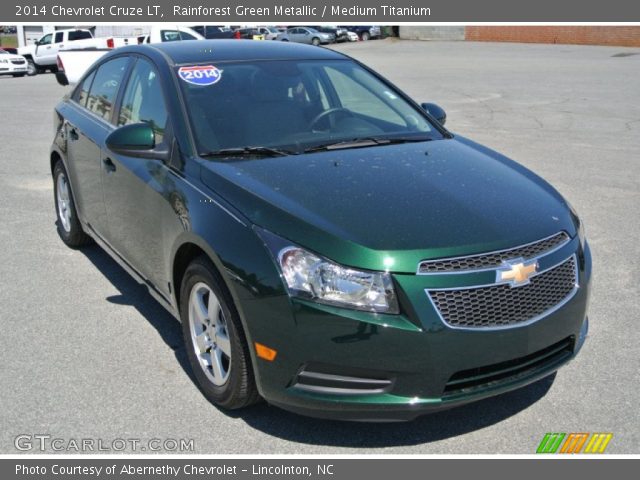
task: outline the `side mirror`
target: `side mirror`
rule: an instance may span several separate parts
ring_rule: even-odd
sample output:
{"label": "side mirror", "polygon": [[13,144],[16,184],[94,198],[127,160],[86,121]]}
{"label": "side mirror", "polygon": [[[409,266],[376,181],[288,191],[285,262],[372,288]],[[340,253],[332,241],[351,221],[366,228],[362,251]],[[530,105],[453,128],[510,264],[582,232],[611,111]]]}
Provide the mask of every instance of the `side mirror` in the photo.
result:
{"label": "side mirror", "polygon": [[156,147],[154,130],[146,123],[138,123],[122,126],[114,131],[106,138],[105,142],[108,149],[117,154],[138,158],[167,160],[169,156],[168,149],[160,149]]}
{"label": "side mirror", "polygon": [[424,110],[437,120],[440,124],[444,125],[446,121],[447,116],[445,111],[441,107],[436,104],[432,103],[422,103],[421,106]]}

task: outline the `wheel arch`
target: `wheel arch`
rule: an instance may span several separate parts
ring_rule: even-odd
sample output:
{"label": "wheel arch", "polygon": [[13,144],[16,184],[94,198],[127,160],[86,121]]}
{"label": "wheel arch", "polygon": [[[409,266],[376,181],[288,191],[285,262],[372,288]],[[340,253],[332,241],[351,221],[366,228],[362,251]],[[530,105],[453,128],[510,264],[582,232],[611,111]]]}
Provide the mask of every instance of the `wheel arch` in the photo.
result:
{"label": "wheel arch", "polygon": [[225,288],[233,302],[235,309],[238,314],[245,338],[248,344],[249,356],[257,383],[260,384],[259,375],[257,371],[257,360],[254,349],[251,347],[253,343],[251,331],[247,323],[246,316],[242,307],[242,303],[239,299],[235,288],[233,288],[232,283],[221,259],[203,239],[194,235],[189,235],[177,242],[171,260],[171,270],[172,292],[174,307],[178,315],[178,319],[182,322],[180,311],[180,301],[181,285],[188,266],[195,259],[202,256],[209,260],[220,281],[220,285]]}
{"label": "wheel arch", "polygon": [[232,299],[240,315],[244,327],[244,320],[238,300],[234,290],[230,284],[228,277],[225,273],[225,268],[223,262],[208,244],[202,239],[194,235],[190,235],[177,242],[173,250],[171,261],[171,276],[173,301],[178,314],[180,311],[180,294],[182,282],[186,271],[190,263],[197,258],[202,256],[209,260],[214,268],[217,275],[221,281],[222,285],[227,291]]}
{"label": "wheel arch", "polygon": [[[50,171],[53,176],[53,174],[56,163],[60,161],[64,166],[64,161],[62,155],[56,150],[52,150],[50,154]],[[66,169],[66,164],[65,167]]]}

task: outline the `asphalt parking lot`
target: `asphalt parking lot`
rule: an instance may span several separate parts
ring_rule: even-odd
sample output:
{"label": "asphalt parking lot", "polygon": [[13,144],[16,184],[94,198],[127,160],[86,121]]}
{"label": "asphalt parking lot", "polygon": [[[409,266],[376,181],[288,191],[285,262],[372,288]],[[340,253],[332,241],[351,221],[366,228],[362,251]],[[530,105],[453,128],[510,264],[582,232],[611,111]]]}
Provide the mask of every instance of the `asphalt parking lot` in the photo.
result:
{"label": "asphalt parking lot", "polygon": [[635,277],[640,270],[640,48],[441,42],[384,41],[335,46],[376,69],[419,101],[438,102],[448,113],[447,127],[514,158],[551,182],[576,208],[584,221],[594,260],[594,279],[590,310],[591,334],[580,356],[553,377],[508,394],[404,424],[358,424],[321,421],[297,416],[263,404],[239,413],[226,413],[206,402],[189,375],[178,323],[97,246],[81,251],[68,250],[57,236],[48,155],[52,132],[52,109],[65,91],[50,74],[20,79],[0,77],[0,272],[1,333],[0,338],[0,453],[17,453],[13,440],[20,434],[45,434],[65,439],[82,439],[155,438],[194,439],[195,453],[223,454],[412,453],[533,453],[545,432],[613,432],[608,453],[637,453],[640,449],[639,385],[640,373],[640,284]]}

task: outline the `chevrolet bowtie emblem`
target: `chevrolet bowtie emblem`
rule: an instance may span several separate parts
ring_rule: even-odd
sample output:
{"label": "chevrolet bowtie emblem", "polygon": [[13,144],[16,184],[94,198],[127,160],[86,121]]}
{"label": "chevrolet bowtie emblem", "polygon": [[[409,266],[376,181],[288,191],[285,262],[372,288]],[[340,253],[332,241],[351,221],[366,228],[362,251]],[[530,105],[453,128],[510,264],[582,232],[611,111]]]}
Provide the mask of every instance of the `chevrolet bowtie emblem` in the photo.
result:
{"label": "chevrolet bowtie emblem", "polygon": [[503,262],[502,266],[499,267],[496,273],[496,282],[501,283],[508,282],[511,287],[515,287],[525,285],[529,283],[531,278],[537,271],[538,265],[536,260],[532,260],[526,261],[522,258],[518,258]]}

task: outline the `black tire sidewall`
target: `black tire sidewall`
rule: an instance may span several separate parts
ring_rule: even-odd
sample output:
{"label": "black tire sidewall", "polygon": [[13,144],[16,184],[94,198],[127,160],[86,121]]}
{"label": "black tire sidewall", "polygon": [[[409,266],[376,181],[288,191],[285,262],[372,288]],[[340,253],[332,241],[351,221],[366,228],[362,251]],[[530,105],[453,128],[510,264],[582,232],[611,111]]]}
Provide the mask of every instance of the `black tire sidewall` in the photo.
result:
{"label": "black tire sidewall", "polygon": [[33,60],[28,59],[30,60],[27,60],[28,65],[27,68],[27,75],[30,76],[34,76],[38,74],[38,68]]}
{"label": "black tire sidewall", "polygon": [[[76,248],[84,245],[90,242],[90,238],[84,232],[78,218],[71,186],[68,174],[62,162],[58,161],[55,166],[53,171],[54,193],[54,202],[57,222],[56,223],[58,234],[66,245],[72,248]],[[58,176],[64,174],[67,182],[69,194],[70,222],[70,231],[65,230],[59,217],[58,200],[57,190],[58,188]]]}
{"label": "black tire sidewall", "polygon": [[[247,344],[240,320],[229,294],[220,284],[221,281],[208,260],[200,257],[190,265],[185,273],[180,292],[180,313],[184,343],[191,368],[199,388],[208,399],[222,408],[233,409],[245,406],[255,401],[246,391],[255,390],[252,367]],[[201,282],[207,284],[217,296],[227,323],[227,330],[231,342],[231,369],[229,378],[225,384],[221,386],[214,385],[204,373],[196,356],[191,338],[189,318],[189,297],[194,286]]]}

